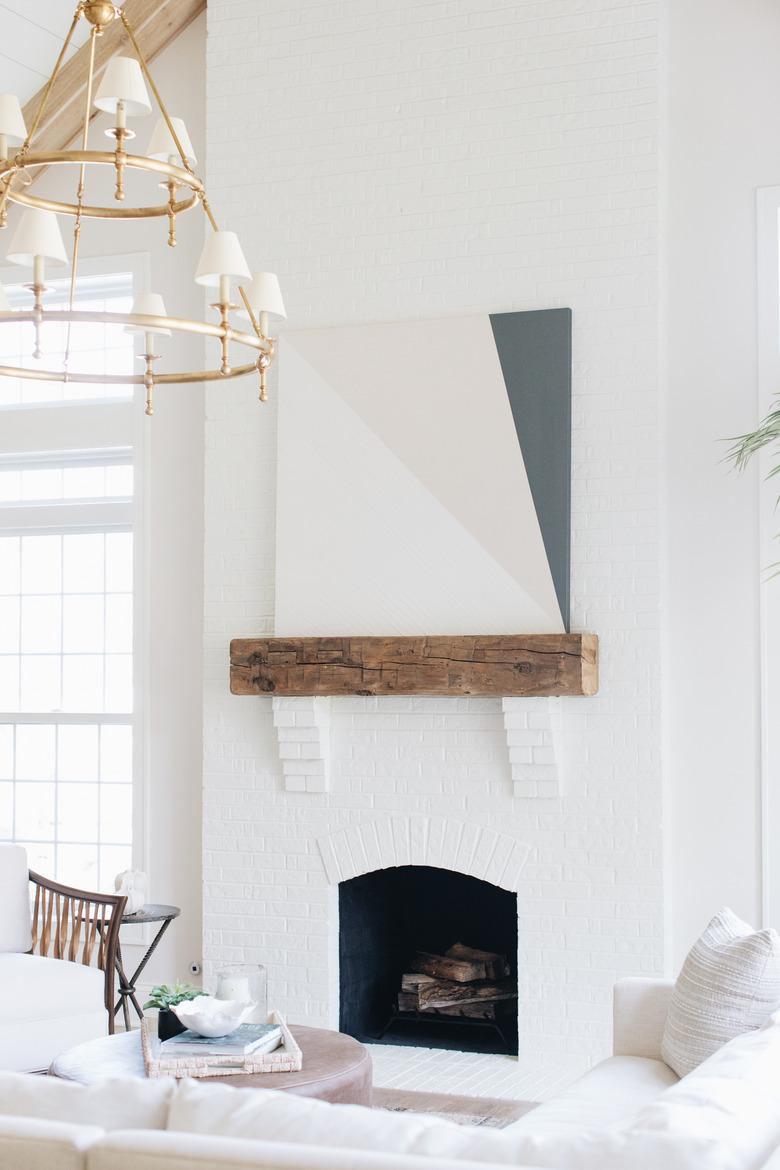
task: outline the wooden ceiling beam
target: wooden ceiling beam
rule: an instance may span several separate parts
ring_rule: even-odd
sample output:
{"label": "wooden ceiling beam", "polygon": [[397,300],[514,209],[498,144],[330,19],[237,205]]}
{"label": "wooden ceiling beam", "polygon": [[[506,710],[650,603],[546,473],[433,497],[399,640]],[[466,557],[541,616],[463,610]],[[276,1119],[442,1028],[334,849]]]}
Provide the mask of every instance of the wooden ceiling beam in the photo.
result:
{"label": "wooden ceiling beam", "polygon": [[[85,44],[63,65],[48,100],[46,109],[32,145],[34,151],[62,150],[69,146],[81,131],[83,124],[89,49]],[[125,0],[123,8],[147,61],[152,61],[206,9],[206,0]],[[97,39],[96,52],[95,89],[110,58],[116,54],[135,56],[121,21],[116,18]],[[26,126],[31,127],[43,94],[43,87],[23,108]]]}

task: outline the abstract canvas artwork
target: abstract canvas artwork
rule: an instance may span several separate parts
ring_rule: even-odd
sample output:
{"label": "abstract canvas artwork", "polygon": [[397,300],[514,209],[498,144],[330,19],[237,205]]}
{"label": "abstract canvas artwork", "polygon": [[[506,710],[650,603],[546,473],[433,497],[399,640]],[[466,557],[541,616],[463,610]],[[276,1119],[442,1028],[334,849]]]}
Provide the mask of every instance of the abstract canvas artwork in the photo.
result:
{"label": "abstract canvas artwork", "polygon": [[571,452],[571,311],[556,309],[286,332],[280,346],[279,435],[275,633],[282,636],[383,634],[556,633],[568,629]]}

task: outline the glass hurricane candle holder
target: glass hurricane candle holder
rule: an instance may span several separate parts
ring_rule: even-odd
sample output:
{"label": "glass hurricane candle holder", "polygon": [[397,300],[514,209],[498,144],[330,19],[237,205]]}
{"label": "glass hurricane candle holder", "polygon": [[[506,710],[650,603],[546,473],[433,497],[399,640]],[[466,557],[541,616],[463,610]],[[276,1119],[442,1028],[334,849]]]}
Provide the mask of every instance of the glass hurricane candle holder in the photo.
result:
{"label": "glass hurricane candle holder", "polygon": [[267,1018],[267,969],[261,964],[234,964],[220,968],[217,972],[216,998],[224,1000],[234,1000],[255,1005],[252,1013],[247,1017],[246,1022],[265,1023]]}

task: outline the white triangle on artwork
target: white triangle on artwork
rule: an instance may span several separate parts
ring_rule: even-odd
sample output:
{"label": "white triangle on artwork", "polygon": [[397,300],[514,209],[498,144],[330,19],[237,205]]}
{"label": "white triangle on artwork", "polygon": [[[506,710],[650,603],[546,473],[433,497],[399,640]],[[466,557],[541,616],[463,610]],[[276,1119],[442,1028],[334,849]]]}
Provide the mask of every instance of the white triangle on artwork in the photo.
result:
{"label": "white triangle on artwork", "polygon": [[547,632],[563,631],[561,614],[488,315],[475,316],[309,330],[286,334],[285,345],[296,350],[459,522],[498,564],[528,592],[547,616]]}
{"label": "white triangle on artwork", "polygon": [[356,413],[286,339],[281,342],[279,409],[275,633],[279,636],[461,634],[551,631],[551,618]]}

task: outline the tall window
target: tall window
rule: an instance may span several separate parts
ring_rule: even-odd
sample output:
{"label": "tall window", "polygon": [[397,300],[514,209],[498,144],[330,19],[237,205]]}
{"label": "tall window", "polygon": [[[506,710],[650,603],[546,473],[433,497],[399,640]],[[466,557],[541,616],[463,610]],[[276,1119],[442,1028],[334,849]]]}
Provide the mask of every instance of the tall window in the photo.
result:
{"label": "tall window", "polygon": [[[132,397],[127,388],[0,378],[0,838],[25,845],[32,868],[79,887],[110,889],[115,874],[131,863],[133,843],[133,735],[136,716],[133,681],[135,488]],[[70,370],[124,374],[134,370],[134,339],[119,326],[72,327]],[[133,273],[90,274],[81,282],[79,304],[109,311],[130,311]],[[0,364],[33,365],[31,327],[0,327]],[[44,364],[59,363],[65,344],[65,327],[49,326],[43,329]],[[9,299],[23,303],[29,292],[10,285]],[[48,295],[50,303],[68,296],[65,282]]]}

